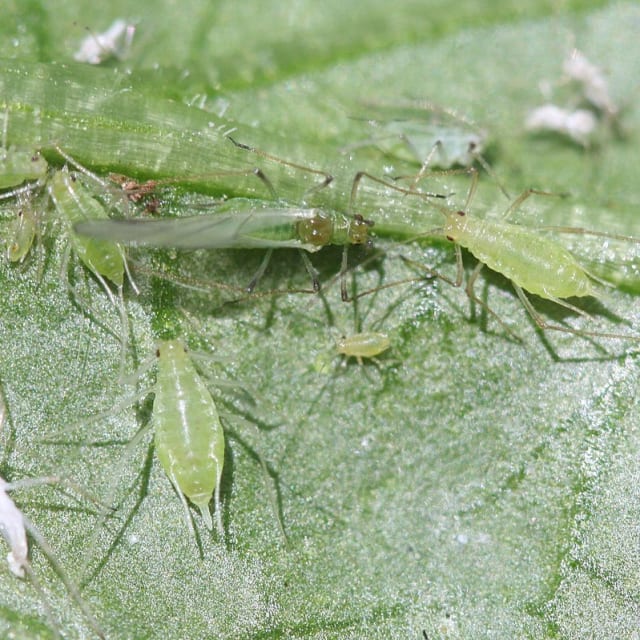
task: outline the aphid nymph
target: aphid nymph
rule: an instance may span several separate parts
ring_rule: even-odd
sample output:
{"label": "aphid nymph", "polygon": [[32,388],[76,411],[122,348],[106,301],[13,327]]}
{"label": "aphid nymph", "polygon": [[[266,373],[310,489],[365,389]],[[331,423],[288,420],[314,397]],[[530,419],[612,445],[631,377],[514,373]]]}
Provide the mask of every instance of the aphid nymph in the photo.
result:
{"label": "aphid nymph", "polygon": [[157,350],[157,374],[152,423],[155,433],[155,447],[160,462],[179,495],[185,496],[200,510],[207,528],[212,529],[213,524],[208,504],[213,496],[218,530],[222,538],[224,531],[222,521],[220,499],[220,482],[224,461],[225,438],[223,430],[214,400],[195,367],[182,342],[178,340],[160,341]]}

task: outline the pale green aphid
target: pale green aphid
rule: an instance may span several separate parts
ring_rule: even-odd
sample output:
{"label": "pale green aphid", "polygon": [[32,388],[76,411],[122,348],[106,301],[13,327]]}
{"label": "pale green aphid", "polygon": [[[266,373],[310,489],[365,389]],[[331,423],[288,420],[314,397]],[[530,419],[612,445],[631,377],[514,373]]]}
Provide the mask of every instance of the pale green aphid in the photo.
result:
{"label": "pale green aphid", "polygon": [[[0,190],[19,186],[26,182],[41,181],[46,177],[48,166],[47,162],[39,153],[11,146],[7,148],[7,140],[9,116],[5,109],[2,132],[2,148],[0,152]],[[17,192],[13,191],[7,194],[3,194],[2,197],[10,197]]]}
{"label": "pale green aphid", "polygon": [[103,279],[104,277],[119,287],[123,286],[126,260],[123,251],[115,242],[102,240],[89,239],[77,236],[72,230],[75,223],[88,220],[108,220],[108,215],[103,205],[94,198],[89,190],[73,175],[65,168],[59,171],[55,172],[48,185],[48,191],[60,217],[64,222],[69,231],[69,239],[74,251],[82,263],[102,282],[104,287],[109,289]]}
{"label": "pale green aphid", "polygon": [[357,119],[366,120],[372,131],[371,138],[346,147],[345,152],[361,147],[375,145],[384,152],[410,162],[424,163],[429,158],[429,166],[447,169],[456,165],[467,167],[475,162],[483,151],[487,138],[487,133],[460,115],[449,109],[424,101],[398,101],[394,103],[370,101],[364,104],[364,114]]}
{"label": "pale green aphid", "polygon": [[25,201],[21,205],[11,226],[11,229],[7,236],[7,257],[10,262],[23,262],[30,250],[35,238],[38,233],[39,221],[36,213],[29,202]]}
{"label": "pale green aphid", "polygon": [[[6,235],[7,241],[7,259],[12,262],[22,262],[28,253],[38,232],[38,221],[36,213],[28,197],[22,196],[28,192],[36,189],[44,183],[47,175],[48,163],[39,153],[6,146],[9,113],[5,112],[3,121],[2,140],[2,148],[0,152],[0,189],[12,188],[11,190],[1,194],[0,199],[5,199],[17,196],[20,200],[20,206],[9,231]],[[19,186],[26,182],[26,186]]]}
{"label": "pale green aphid", "polygon": [[181,497],[185,496],[201,511],[206,527],[211,530],[213,525],[209,505],[213,496],[216,515],[216,525],[222,538],[224,534],[220,502],[220,482],[224,461],[225,438],[214,400],[196,369],[182,342],[177,340],[159,342],[157,351],[158,365],[152,423],[155,433],[155,445],[158,458],[177,492]]}
{"label": "pale green aphid", "polygon": [[[47,171],[48,163],[40,154],[12,147],[3,149],[0,153],[0,189],[5,189],[19,186],[26,182],[39,181],[45,178]],[[2,194],[7,197],[12,194]]]}
{"label": "pale green aphid", "polygon": [[[551,301],[581,315],[588,315],[582,310],[566,301],[566,298],[591,296],[598,297],[597,284],[607,284],[584,268],[570,251],[556,241],[541,234],[540,230],[505,221],[532,195],[553,195],[546,192],[529,189],[516,198],[505,211],[501,220],[488,220],[469,215],[467,209],[477,189],[478,173],[471,167],[467,172],[473,177],[463,211],[437,206],[438,211],[446,218],[443,226],[429,231],[424,236],[442,235],[454,243],[456,255],[457,273],[455,281],[431,269],[426,269],[431,277],[438,277],[457,287],[461,286],[464,272],[462,261],[461,247],[468,249],[479,261],[467,282],[465,290],[470,299],[487,309],[507,330],[511,332],[492,309],[474,293],[473,287],[484,264],[510,279],[518,296],[526,310],[541,329],[551,329],[579,335],[638,339],[629,335],[585,331],[549,323],[537,312],[527,297],[525,291]],[[543,230],[620,239],[640,244],[640,239],[571,227],[544,227]],[[359,173],[356,180],[367,177],[408,194],[416,192],[391,185],[369,174]]]}
{"label": "pale green aphid", "polygon": [[391,342],[387,334],[379,332],[369,331],[365,331],[347,336],[343,336],[336,341],[336,348],[338,353],[348,357],[355,357],[358,363],[362,366],[364,358],[370,359],[376,363],[376,357],[391,347]]}

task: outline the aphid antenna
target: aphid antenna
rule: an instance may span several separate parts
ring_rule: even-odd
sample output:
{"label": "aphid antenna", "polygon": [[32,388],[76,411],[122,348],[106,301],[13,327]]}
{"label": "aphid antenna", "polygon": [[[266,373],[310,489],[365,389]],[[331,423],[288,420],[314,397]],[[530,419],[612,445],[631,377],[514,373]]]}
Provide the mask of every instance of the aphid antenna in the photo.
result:
{"label": "aphid antenna", "polygon": [[283,159],[255,147],[239,142],[229,134],[226,137],[237,147],[278,163],[301,171],[322,177],[322,182],[307,189],[303,198],[307,197],[323,189],[333,182],[334,178],[330,173],[309,167]]}

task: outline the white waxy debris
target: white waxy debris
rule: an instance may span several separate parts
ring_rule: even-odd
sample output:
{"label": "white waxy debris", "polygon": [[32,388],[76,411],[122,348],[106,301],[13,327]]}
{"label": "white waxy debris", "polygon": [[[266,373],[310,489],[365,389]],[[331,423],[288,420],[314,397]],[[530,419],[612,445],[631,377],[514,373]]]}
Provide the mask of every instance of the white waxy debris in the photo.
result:
{"label": "white waxy debris", "polygon": [[79,49],[75,53],[73,58],[77,61],[95,65],[100,64],[112,57],[122,59],[130,49],[136,29],[135,25],[122,19],[116,19],[108,29],[102,33],[89,33],[82,42]]}
{"label": "white waxy debris", "polygon": [[597,128],[598,122],[596,117],[590,110],[582,109],[572,111],[553,104],[545,104],[531,111],[526,118],[525,127],[532,131],[554,131],[567,136],[582,146],[589,146],[591,136]]}

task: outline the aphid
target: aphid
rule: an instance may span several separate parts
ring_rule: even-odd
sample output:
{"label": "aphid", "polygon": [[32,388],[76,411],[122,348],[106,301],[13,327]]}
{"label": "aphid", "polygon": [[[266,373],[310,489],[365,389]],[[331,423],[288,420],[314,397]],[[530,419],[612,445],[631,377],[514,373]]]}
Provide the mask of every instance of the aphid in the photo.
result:
{"label": "aphid", "polygon": [[220,536],[224,537],[220,501],[220,482],[224,461],[225,440],[223,430],[214,400],[186,351],[184,344],[178,340],[160,342],[157,351],[158,365],[152,423],[155,433],[155,446],[158,457],[167,475],[186,506],[184,495],[201,511],[206,527],[211,530],[213,525],[209,505],[213,496],[216,515],[216,523]]}
{"label": "aphid", "polygon": [[[108,215],[104,207],[91,193],[74,174],[70,173],[66,166],[61,170],[56,171],[48,181],[47,190],[55,206],[58,217],[67,232],[69,245],[83,265],[90,271],[100,284],[111,302],[118,311],[121,325],[121,333],[120,337],[122,353],[121,362],[121,376],[123,372],[128,341],[128,319],[123,295],[124,273],[137,293],[137,289],[130,274],[123,248],[114,242],[80,237],[73,230],[73,225],[79,221],[108,219]],[[100,179],[78,165],[76,165],[87,175],[102,185]],[[113,293],[107,281],[117,286],[117,298]],[[70,162],[75,162],[59,149],[56,150]],[[65,264],[69,253],[63,262]]]}
{"label": "aphid", "polygon": [[25,198],[19,205],[19,209],[12,224],[12,228],[7,235],[7,259],[11,262],[23,262],[31,248],[35,238],[39,233],[39,218],[30,201]]}
{"label": "aphid", "polygon": [[98,65],[113,57],[121,60],[126,56],[130,49],[136,29],[135,25],[122,19],[116,19],[108,29],[102,33],[89,33],[83,40],[79,48],[74,54],[74,59],[78,62],[83,62],[94,65]]}
{"label": "aphid", "polygon": [[[537,312],[527,297],[525,291],[551,301],[581,315],[588,315],[582,310],[566,301],[567,298],[599,295],[595,284],[607,284],[582,266],[570,251],[556,241],[541,234],[539,230],[507,222],[508,218],[532,195],[554,195],[549,193],[532,189],[526,190],[511,203],[500,220],[488,220],[469,215],[467,211],[477,189],[478,173],[472,167],[468,171],[472,178],[464,210],[453,210],[437,206],[438,211],[446,218],[443,226],[429,231],[426,235],[441,235],[454,243],[457,266],[457,273],[455,281],[431,269],[426,269],[430,277],[437,277],[457,287],[461,286],[464,272],[462,261],[461,247],[468,249],[479,261],[468,280],[465,290],[470,299],[487,309],[506,329],[510,331],[493,310],[474,293],[473,286],[484,264],[509,279],[524,307],[540,329],[551,329],[584,336],[639,339],[635,336],[579,330],[549,323]],[[596,236],[640,243],[640,239],[579,228],[563,227],[543,227],[542,230]],[[367,174],[360,174],[357,178],[366,177],[385,184],[383,180]],[[410,194],[410,190],[394,186],[400,192]]]}
{"label": "aphid", "polygon": [[355,357],[359,365],[363,365],[363,358],[371,359],[374,363],[378,363],[376,356],[390,348],[391,342],[387,334],[379,332],[368,331],[354,334],[347,336],[343,336],[336,341],[336,346],[338,354],[343,354],[346,358]]}
{"label": "aphid", "polygon": [[362,141],[344,148],[345,152],[361,147],[376,145],[385,153],[412,162],[424,163],[429,158],[429,166],[447,169],[457,165],[468,167],[478,159],[486,144],[487,134],[458,114],[448,109],[427,102],[415,101],[407,101],[394,104],[371,102],[365,104],[366,115],[363,119],[378,132],[371,139]]}
{"label": "aphid", "polygon": [[[46,176],[48,167],[47,161],[38,153],[31,150],[27,150],[14,147],[7,147],[7,142],[9,115],[5,109],[3,121],[2,136],[2,148],[0,152],[0,189],[6,189],[20,186],[25,182],[35,182],[40,185]],[[11,197],[22,191],[22,189],[15,189],[10,192],[1,195],[1,199]]]}
{"label": "aphid", "polygon": [[111,292],[104,279],[107,279],[119,287],[123,286],[126,261],[123,250],[115,242],[100,240],[88,240],[73,233],[73,225],[79,221],[109,219],[104,206],[94,198],[85,186],[65,168],[55,173],[48,184],[48,191],[59,215],[69,232],[69,238],[74,251],[80,260],[96,277],[100,281],[109,296]]}
{"label": "aphid", "polygon": [[[341,273],[346,271],[348,246],[352,244],[370,244],[369,232],[374,223],[358,215],[351,216],[330,210],[315,208],[274,208],[271,202],[251,201],[243,199],[232,199],[219,208],[219,213],[170,219],[134,219],[89,221],[77,223],[74,228],[77,235],[135,246],[140,245],[194,249],[265,248],[271,250],[278,248],[295,248],[312,253],[329,244],[342,245],[344,249]],[[319,290],[318,276],[304,252],[303,258],[314,282],[314,289]],[[269,252],[248,288],[252,290],[266,268],[270,254]]]}
{"label": "aphid", "polygon": [[[32,478],[10,483],[0,477],[0,531],[10,549],[7,558],[10,571],[18,578],[24,578],[28,576],[46,603],[46,599],[43,590],[34,574],[28,559],[29,550],[27,538],[27,533],[34,539],[64,584],[68,592],[84,614],[89,624],[96,635],[101,638],[105,636],[89,608],[82,598],[77,587],[66,574],[56,559],[53,551],[44,538],[30,521],[20,510],[9,496],[8,492],[13,490],[47,484],[59,484],[62,480],[56,477]],[[48,616],[55,622],[52,615],[47,605]]]}
{"label": "aphid", "polygon": [[591,110],[581,109],[571,111],[552,104],[545,104],[531,111],[526,118],[525,127],[531,131],[553,131],[567,136],[584,147],[589,147],[598,125],[598,120]]}

